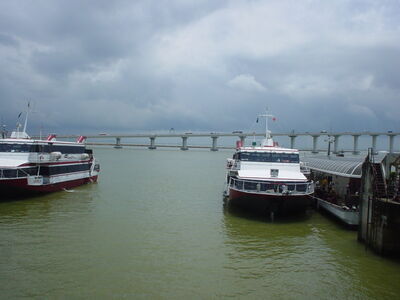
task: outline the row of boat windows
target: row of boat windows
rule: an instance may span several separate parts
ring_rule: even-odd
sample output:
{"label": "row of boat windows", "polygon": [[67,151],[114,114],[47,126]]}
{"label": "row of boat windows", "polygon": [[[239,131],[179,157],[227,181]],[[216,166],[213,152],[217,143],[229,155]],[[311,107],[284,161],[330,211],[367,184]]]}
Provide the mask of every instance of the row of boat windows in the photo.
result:
{"label": "row of boat windows", "polygon": [[305,192],[307,189],[307,184],[300,183],[294,184],[287,184],[289,185],[281,184],[262,183],[250,182],[243,182],[238,180],[234,182],[234,186],[238,189],[263,191],[272,191],[282,193],[285,188],[288,191],[292,191]]}
{"label": "row of boat windows", "polygon": [[272,162],[293,163],[299,163],[299,154],[283,153],[276,153],[256,152],[239,152],[234,154],[233,158],[239,160],[244,161],[265,162]]}
{"label": "row of boat windows", "polygon": [[82,171],[86,171],[90,170],[91,164],[79,164],[81,165],[76,165],[58,166],[48,167],[43,169],[41,166],[40,174],[45,176],[62,174],[67,173]]}
{"label": "row of boat windows", "polygon": [[[39,175],[46,176],[62,174],[83,171],[87,171],[91,169],[91,164],[78,164],[80,165],[50,166],[41,166],[39,171]],[[26,168],[15,170],[14,168],[13,170],[5,169],[1,170],[0,176],[4,178],[10,178],[25,177],[28,175],[38,175],[38,167],[29,167],[31,168]]]}
{"label": "row of boat windows", "polygon": [[47,144],[49,145],[29,144],[22,144],[0,143],[0,152],[18,152],[16,153],[25,152],[40,152],[44,153],[59,152],[69,154],[76,154],[85,153],[85,146],[77,146],[59,145],[55,145]]}

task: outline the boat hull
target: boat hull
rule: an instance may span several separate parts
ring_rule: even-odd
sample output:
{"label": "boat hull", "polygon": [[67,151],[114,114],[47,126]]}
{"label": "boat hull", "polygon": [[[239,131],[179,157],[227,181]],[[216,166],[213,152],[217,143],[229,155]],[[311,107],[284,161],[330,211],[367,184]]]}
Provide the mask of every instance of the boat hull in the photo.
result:
{"label": "boat hull", "polygon": [[338,205],[329,202],[319,198],[316,198],[317,204],[317,208],[321,208],[323,209],[338,219],[346,225],[352,227],[358,226],[359,224],[359,212],[355,210],[348,210]]}
{"label": "boat hull", "polygon": [[28,195],[31,193],[47,193],[59,191],[66,189],[70,189],[75,187],[89,183],[97,182],[98,175],[88,177],[71,180],[54,183],[49,184],[37,185],[29,185],[27,178],[20,178],[16,179],[4,180],[0,181],[0,189],[1,195],[5,195],[9,196],[16,195]]}
{"label": "boat hull", "polygon": [[228,194],[228,204],[241,208],[259,211],[263,213],[273,212],[277,214],[287,214],[304,213],[307,208],[311,203],[311,198],[307,195],[271,195],[247,192],[243,191],[239,191],[234,189],[229,189]]}

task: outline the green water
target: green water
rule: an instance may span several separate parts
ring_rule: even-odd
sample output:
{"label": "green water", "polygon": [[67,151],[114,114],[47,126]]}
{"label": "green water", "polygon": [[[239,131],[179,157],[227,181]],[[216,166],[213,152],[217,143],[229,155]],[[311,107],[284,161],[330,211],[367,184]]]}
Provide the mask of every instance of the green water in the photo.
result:
{"label": "green water", "polygon": [[283,299],[393,299],[400,297],[400,262],[375,256],[356,241],[356,233],[345,229],[331,220],[313,211],[305,216],[270,222],[266,218],[252,217],[224,210],[221,197],[225,175],[225,158],[231,156],[230,152],[130,149],[94,149],[101,162],[102,172],[98,183],[77,188],[72,192],[61,192],[19,201],[0,202],[0,299],[26,298],[47,299],[121,299],[142,298],[147,299],[222,298]]}

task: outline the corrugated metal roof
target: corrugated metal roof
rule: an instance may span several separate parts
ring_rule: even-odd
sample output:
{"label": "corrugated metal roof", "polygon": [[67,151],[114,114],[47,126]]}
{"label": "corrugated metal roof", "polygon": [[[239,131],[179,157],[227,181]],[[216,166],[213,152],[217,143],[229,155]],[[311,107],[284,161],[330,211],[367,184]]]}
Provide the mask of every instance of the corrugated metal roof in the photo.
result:
{"label": "corrugated metal roof", "polygon": [[[312,170],[318,171],[330,174],[344,177],[361,178],[362,169],[362,165],[365,160],[366,156],[360,155],[361,156],[341,157],[333,156],[329,157],[325,156],[303,156],[300,160],[308,167]],[[381,162],[384,157],[385,156],[380,154],[373,157],[376,163]]]}

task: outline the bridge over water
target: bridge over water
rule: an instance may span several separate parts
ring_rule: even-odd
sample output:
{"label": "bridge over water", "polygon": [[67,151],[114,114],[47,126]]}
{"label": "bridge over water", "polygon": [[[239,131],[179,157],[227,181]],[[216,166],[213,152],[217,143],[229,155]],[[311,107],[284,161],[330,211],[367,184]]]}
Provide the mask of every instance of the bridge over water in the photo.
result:
{"label": "bridge over water", "polygon": [[[189,132],[183,133],[148,133],[126,134],[109,134],[87,135],[88,140],[87,144],[94,145],[108,145],[117,148],[121,148],[124,146],[136,146],[147,147],[150,149],[155,149],[158,147],[177,147],[184,151],[190,148],[208,148],[212,151],[216,151],[219,149],[234,149],[234,144],[230,147],[222,146],[218,146],[218,138],[223,137],[238,137],[244,143],[247,137],[263,137],[265,133],[244,132],[238,131],[230,133],[216,133],[218,132],[204,133]],[[390,153],[394,152],[394,143],[395,137],[400,135],[400,132],[328,132],[324,131],[318,132],[292,132],[286,133],[273,133],[272,137],[288,137],[290,140],[290,148],[296,148],[296,139],[300,136],[307,136],[312,137],[312,153],[318,153],[318,144],[320,136],[328,139],[328,144],[333,143],[333,153],[338,153],[339,145],[342,136],[351,136],[353,140],[353,147],[351,151],[355,154],[359,154],[359,136],[369,136],[371,140],[370,148],[376,149],[378,136],[385,136],[387,139],[387,149]],[[210,146],[197,146],[188,144],[189,138],[207,138],[211,139]],[[156,140],[162,138],[181,138],[181,144],[173,145],[168,145],[156,144]],[[149,144],[142,144],[122,143],[122,139],[126,140],[136,139],[149,139]],[[65,135],[57,137],[71,139],[79,137],[74,135]],[[115,139],[115,143],[106,142],[105,140]],[[94,142],[94,140],[103,140],[103,142]]]}

